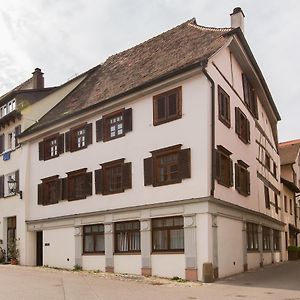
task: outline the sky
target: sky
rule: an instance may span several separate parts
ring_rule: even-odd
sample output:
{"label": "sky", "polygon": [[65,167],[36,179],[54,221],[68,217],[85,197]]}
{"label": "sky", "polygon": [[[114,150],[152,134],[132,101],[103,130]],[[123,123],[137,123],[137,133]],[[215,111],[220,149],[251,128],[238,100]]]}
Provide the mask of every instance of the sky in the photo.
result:
{"label": "sky", "polygon": [[230,27],[230,14],[235,6],[241,7],[245,15],[245,36],[265,78],[282,119],[278,125],[280,142],[300,138],[300,61],[299,57],[300,41],[300,0],[110,0],[62,0],[58,1],[42,0],[0,0],[0,96],[30,77],[36,67],[41,68],[44,73],[46,87],[59,85],[79,74],[106,60],[109,56],[129,48],[182,23],[194,17],[200,25],[216,27]]}

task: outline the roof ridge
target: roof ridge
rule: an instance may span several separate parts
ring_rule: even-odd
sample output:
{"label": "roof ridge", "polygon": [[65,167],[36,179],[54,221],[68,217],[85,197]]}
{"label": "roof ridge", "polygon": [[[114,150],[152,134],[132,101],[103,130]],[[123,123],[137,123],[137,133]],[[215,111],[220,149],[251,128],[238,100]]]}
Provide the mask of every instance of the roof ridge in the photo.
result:
{"label": "roof ridge", "polygon": [[214,31],[223,31],[229,32],[233,29],[230,27],[220,27],[222,28],[215,27],[211,27],[200,25],[196,23],[196,19],[194,24],[190,23],[188,25],[193,27],[196,28],[203,30]]}

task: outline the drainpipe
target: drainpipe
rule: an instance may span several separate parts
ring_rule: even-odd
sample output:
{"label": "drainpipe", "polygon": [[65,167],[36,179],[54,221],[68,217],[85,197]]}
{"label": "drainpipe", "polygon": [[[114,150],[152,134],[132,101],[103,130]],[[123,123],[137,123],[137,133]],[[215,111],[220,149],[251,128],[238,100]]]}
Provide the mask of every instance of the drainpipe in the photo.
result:
{"label": "drainpipe", "polygon": [[211,123],[212,121],[211,130],[211,153],[212,157],[211,164],[211,189],[210,194],[213,198],[214,194],[215,186],[215,156],[214,152],[215,146],[215,82],[207,72],[207,70],[203,68],[203,72],[206,77],[211,84]]}

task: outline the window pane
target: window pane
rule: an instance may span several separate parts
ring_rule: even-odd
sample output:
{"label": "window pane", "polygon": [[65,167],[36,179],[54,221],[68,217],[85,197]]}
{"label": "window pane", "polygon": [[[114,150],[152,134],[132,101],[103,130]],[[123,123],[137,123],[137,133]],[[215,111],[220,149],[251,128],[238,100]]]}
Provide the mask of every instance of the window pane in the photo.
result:
{"label": "window pane", "polygon": [[177,94],[175,93],[170,95],[169,96],[168,100],[169,116],[177,115]]}
{"label": "window pane", "polygon": [[157,115],[158,119],[162,119],[166,117],[165,101],[165,97],[164,97],[157,99]]}
{"label": "window pane", "polygon": [[167,232],[166,230],[155,230],[153,233],[153,250],[166,250],[168,249],[168,245],[167,243],[168,239]]}
{"label": "window pane", "polygon": [[184,233],[183,229],[173,229],[175,230],[170,230],[170,249],[183,249],[184,247]]}
{"label": "window pane", "polygon": [[104,243],[104,235],[102,234],[100,235],[96,235],[95,238],[95,250],[96,252],[100,252],[105,250]]}
{"label": "window pane", "polygon": [[86,235],[84,241],[85,241],[84,246],[84,252],[94,252],[94,245],[93,236],[91,235]]}

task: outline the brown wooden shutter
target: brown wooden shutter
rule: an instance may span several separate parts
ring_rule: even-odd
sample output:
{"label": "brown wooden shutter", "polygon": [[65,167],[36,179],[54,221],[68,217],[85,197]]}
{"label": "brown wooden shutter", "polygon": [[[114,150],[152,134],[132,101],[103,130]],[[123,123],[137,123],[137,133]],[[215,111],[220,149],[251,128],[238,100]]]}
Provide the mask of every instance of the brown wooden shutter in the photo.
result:
{"label": "brown wooden shutter", "polygon": [[247,133],[247,142],[250,143],[250,123],[248,119],[246,119]]}
{"label": "brown wooden shutter", "polygon": [[0,198],[3,198],[4,196],[4,175],[0,176]]}
{"label": "brown wooden shutter", "polygon": [[20,189],[20,180],[19,171],[18,169],[15,173],[16,188],[16,192],[18,193]]}
{"label": "brown wooden shutter", "polygon": [[178,163],[179,161],[179,178],[183,179],[186,178],[191,178],[191,159],[190,148],[186,149],[184,149],[179,152]]}
{"label": "brown wooden shutter", "polygon": [[102,194],[103,192],[103,184],[102,177],[103,171],[101,169],[97,169],[96,171],[95,169],[95,193],[98,194]]}
{"label": "brown wooden shutter", "polygon": [[61,179],[62,191],[62,200],[68,200],[68,178],[66,177]]}
{"label": "brown wooden shutter", "polygon": [[19,134],[20,136],[21,130],[21,125],[19,125],[15,127],[15,146],[16,148],[19,144],[18,139]]}
{"label": "brown wooden shutter", "polygon": [[246,175],[247,185],[247,194],[250,195],[250,172],[248,171],[246,171]]}
{"label": "brown wooden shutter", "polygon": [[218,180],[220,180],[221,175],[220,170],[220,165],[221,157],[220,159],[221,153],[217,150],[216,149],[214,153],[215,155],[215,178]]}
{"label": "brown wooden shutter", "polygon": [[60,134],[58,137],[58,154],[60,154],[64,153],[64,134]]}
{"label": "brown wooden shutter", "polygon": [[151,157],[144,159],[144,186],[153,185],[153,158]]}
{"label": "brown wooden shutter", "polygon": [[103,119],[99,119],[101,120],[97,120],[96,123],[96,142],[102,141],[103,139]]}
{"label": "brown wooden shutter", "polygon": [[71,140],[70,142],[71,136],[71,132],[69,131],[65,133],[65,151],[68,152],[70,151],[70,144]]}
{"label": "brown wooden shutter", "polygon": [[44,142],[43,141],[39,143],[39,160],[45,160],[44,146]]}
{"label": "brown wooden shutter", "polygon": [[1,136],[0,134],[0,154],[4,152],[5,148],[5,137],[3,133]]}
{"label": "brown wooden shutter", "polygon": [[241,131],[240,116],[240,112],[238,107],[235,107],[235,130],[238,135],[241,135]]}
{"label": "brown wooden shutter", "polygon": [[90,123],[86,125],[85,128],[86,146],[87,145],[93,144],[92,143],[92,123]]}
{"label": "brown wooden shutter", "polygon": [[39,184],[38,185],[38,205],[43,205],[43,184],[41,183]]}
{"label": "brown wooden shutter", "polygon": [[132,169],[131,162],[130,162],[123,164],[123,189],[131,189],[132,187]]}
{"label": "brown wooden shutter", "polygon": [[235,186],[237,190],[240,190],[240,168],[236,162],[235,167]]}
{"label": "brown wooden shutter", "polygon": [[85,174],[86,178],[86,196],[91,196],[92,194],[92,172],[88,172]]}
{"label": "brown wooden shutter", "polygon": [[229,164],[230,170],[230,175],[229,182],[230,186],[233,186],[233,162],[231,158],[230,160],[230,166]]}
{"label": "brown wooden shutter", "polygon": [[62,201],[62,183],[61,179],[56,179],[55,183],[56,187],[56,198],[54,203],[58,203],[61,199]]}
{"label": "brown wooden shutter", "polygon": [[132,131],[132,108],[130,108],[125,110],[123,115],[124,123],[124,132],[126,133],[130,131]]}

